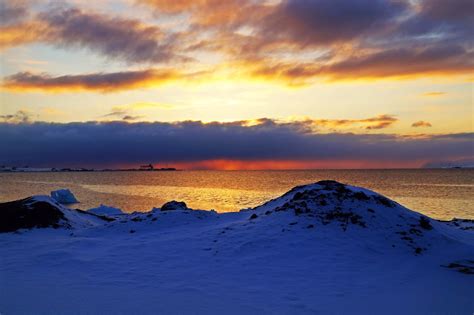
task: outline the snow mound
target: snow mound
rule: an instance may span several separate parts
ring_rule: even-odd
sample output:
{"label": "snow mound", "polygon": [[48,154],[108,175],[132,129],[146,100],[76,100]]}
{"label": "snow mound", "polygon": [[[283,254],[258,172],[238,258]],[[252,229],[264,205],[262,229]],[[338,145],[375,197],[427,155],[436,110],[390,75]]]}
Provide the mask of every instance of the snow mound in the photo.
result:
{"label": "snow mound", "polygon": [[[216,219],[232,220],[236,226],[241,226],[243,230],[250,223],[269,233],[281,234],[298,226],[307,229],[323,230],[325,234],[340,238],[350,237],[351,241],[366,245],[370,244],[383,251],[401,248],[417,255],[423,254],[440,241],[453,238],[464,243],[470,243],[470,235],[458,232],[472,231],[473,223],[468,220],[457,219],[445,222],[441,222],[410,210],[395,202],[375,192],[363,188],[347,185],[334,181],[328,180],[296,187],[281,196],[255,208],[227,214],[219,214],[214,211],[194,210],[187,207],[186,203],[177,201],[166,202],[161,208],[153,208],[150,212],[140,213],[124,214],[120,209],[104,205],[85,211],[66,208],[56,200],[47,196],[39,196],[0,205],[10,210],[3,213],[4,218],[3,222],[4,226],[0,231],[14,231],[20,228],[45,227],[62,228],[118,226],[135,231],[149,226],[159,230],[200,223],[211,224]],[[63,202],[65,197],[75,197],[67,190],[59,190],[56,195]]]}
{"label": "snow mound", "polygon": [[44,228],[74,228],[95,226],[104,224],[108,219],[80,210],[70,209],[65,207],[51,197],[38,195],[24,199],[5,203],[0,203],[0,232],[14,232],[21,229]]}
{"label": "snow mound", "polygon": [[69,204],[78,203],[78,201],[73,194],[69,189],[59,189],[61,190],[56,190],[51,192],[51,197],[58,202],[62,204]]}
{"label": "snow mound", "polygon": [[[472,292],[474,281],[474,221],[460,219],[444,222],[430,219],[372,191],[331,181],[322,181],[314,184],[296,187],[282,196],[253,209],[228,213],[190,209],[177,203],[171,203],[169,212],[156,208],[149,212],[138,212],[103,218],[90,212],[69,209],[47,196],[37,196],[0,205],[0,231],[15,231],[20,228],[57,227],[61,229],[36,229],[27,233],[0,233],[0,309],[6,314],[67,313],[102,314],[130,313],[137,314],[320,314],[387,314],[471,314],[473,309]],[[28,297],[26,303],[19,296]]]}
{"label": "snow mound", "polygon": [[96,215],[100,215],[111,216],[119,215],[123,214],[123,211],[121,209],[113,207],[107,206],[102,204],[98,207],[89,209],[87,212],[92,213]]}
{"label": "snow mound", "polygon": [[254,221],[262,220],[267,217],[281,213],[290,213],[295,219],[295,225],[299,220],[310,228],[327,227],[333,232],[339,230],[343,232],[350,231],[355,232],[360,236],[365,235],[365,242],[377,242],[394,247],[402,246],[413,250],[415,254],[420,254],[429,249],[434,242],[445,237],[442,229],[435,229],[439,222],[421,214],[414,212],[379,194],[363,188],[345,185],[335,181],[327,180],[308,185],[296,187],[283,195],[251,210],[252,214],[248,219]]}

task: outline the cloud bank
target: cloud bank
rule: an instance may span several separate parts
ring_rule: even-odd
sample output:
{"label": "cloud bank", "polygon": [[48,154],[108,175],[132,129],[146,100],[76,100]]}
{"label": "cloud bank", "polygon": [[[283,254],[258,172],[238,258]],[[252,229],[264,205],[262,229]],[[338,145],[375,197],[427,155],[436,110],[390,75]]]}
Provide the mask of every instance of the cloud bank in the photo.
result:
{"label": "cloud bank", "polygon": [[42,122],[13,124],[0,122],[0,164],[13,165],[24,164],[38,166],[60,167],[75,166],[109,167],[114,166],[131,166],[143,163],[177,163],[181,165],[206,165],[205,161],[242,161],[269,161],[286,163],[290,161],[309,162],[323,162],[326,167],[346,165],[354,165],[346,161],[361,161],[367,167],[381,165],[396,167],[405,166],[417,167],[434,160],[451,160],[471,158],[474,156],[474,133],[450,134],[410,137],[382,134],[318,133],[313,127],[313,123],[303,122],[280,123],[270,119],[262,119],[258,124],[250,125],[244,121],[225,123],[204,123],[197,121],[188,121],[172,123],[156,122],[152,123],[100,122],[71,123],[63,124]]}

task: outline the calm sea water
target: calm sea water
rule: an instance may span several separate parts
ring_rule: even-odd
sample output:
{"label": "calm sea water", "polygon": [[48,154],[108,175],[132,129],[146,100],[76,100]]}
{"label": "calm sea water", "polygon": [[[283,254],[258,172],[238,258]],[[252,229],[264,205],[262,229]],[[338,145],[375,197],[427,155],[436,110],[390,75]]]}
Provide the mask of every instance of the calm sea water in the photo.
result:
{"label": "calm sea water", "polygon": [[37,194],[48,194],[52,190],[63,188],[70,188],[81,203],[73,206],[84,210],[102,204],[121,208],[126,211],[148,211],[154,206],[159,207],[165,202],[173,199],[185,201],[191,208],[206,209],[214,209],[221,212],[236,211],[243,208],[255,206],[280,195],[297,185],[306,184],[325,179],[331,179],[350,184],[365,187],[379,192],[409,208],[439,219],[449,219],[453,217],[474,218],[474,169],[450,169],[448,170],[321,170],[299,171],[189,171],[167,172],[92,172],[70,173],[0,173],[0,202],[9,201]]}

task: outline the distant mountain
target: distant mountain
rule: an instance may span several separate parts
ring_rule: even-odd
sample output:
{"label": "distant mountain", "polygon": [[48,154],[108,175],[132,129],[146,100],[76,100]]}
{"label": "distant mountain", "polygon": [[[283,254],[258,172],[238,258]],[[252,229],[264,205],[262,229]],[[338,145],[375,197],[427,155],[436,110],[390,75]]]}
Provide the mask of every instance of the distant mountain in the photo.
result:
{"label": "distant mountain", "polygon": [[427,163],[422,167],[425,168],[474,168],[474,159],[461,159],[463,160],[442,161],[435,161]]}

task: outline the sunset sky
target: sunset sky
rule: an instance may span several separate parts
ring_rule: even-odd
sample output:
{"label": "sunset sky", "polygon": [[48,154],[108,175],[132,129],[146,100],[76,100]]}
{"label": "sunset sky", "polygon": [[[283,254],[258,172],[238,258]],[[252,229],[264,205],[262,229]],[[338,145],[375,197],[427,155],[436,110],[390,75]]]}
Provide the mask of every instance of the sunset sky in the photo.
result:
{"label": "sunset sky", "polygon": [[144,162],[183,168],[242,169],[421,167],[427,163],[474,161],[473,105],[474,53],[474,3],[469,0],[226,0],[146,0],[56,1],[0,0],[0,90],[0,164],[10,165],[78,167],[135,167]]}

